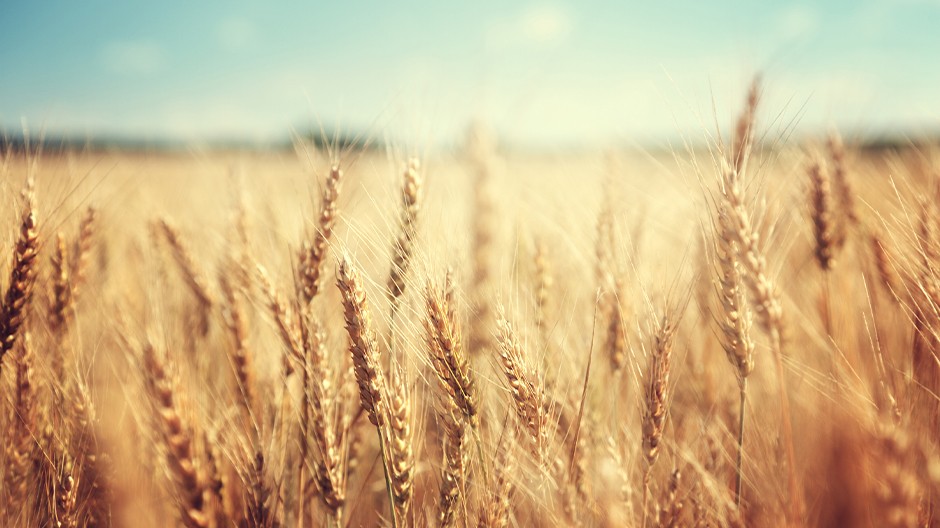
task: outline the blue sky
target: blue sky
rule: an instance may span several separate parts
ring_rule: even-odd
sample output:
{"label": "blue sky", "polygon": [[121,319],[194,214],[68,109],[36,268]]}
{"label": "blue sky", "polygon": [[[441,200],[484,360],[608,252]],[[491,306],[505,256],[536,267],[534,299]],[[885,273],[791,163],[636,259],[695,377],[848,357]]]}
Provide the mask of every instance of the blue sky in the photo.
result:
{"label": "blue sky", "polygon": [[940,127],[940,0],[864,0],[792,4],[769,2],[606,2],[589,0],[578,2],[175,2],[49,1],[0,4],[0,127],[19,128],[24,118],[32,129],[96,136],[110,135],[191,140],[220,138],[275,139],[316,122],[417,143],[433,143],[457,138],[470,119],[482,119],[509,140],[539,144],[635,142],[699,135],[715,121],[729,122],[753,71],[762,71],[766,82],[765,124],[778,128],[794,122],[801,131],[825,130],[834,124],[852,133],[919,133]]}

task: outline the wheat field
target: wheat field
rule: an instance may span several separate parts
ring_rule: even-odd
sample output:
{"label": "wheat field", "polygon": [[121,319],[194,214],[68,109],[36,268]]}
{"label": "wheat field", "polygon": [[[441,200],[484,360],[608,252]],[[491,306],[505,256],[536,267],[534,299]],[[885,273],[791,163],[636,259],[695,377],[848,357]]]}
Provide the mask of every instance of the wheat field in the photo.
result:
{"label": "wheat field", "polygon": [[735,121],[702,135],[707,147],[656,153],[629,151],[527,154],[501,150],[492,136],[475,129],[459,152],[318,148],[298,141],[294,152],[98,152],[41,147],[5,151],[0,165],[4,210],[0,360],[4,445],[0,452],[0,516],[3,526],[86,527],[521,526],[938,526],[940,490],[940,214],[936,156],[929,147],[865,150],[836,134],[792,142],[770,136],[756,82]]}

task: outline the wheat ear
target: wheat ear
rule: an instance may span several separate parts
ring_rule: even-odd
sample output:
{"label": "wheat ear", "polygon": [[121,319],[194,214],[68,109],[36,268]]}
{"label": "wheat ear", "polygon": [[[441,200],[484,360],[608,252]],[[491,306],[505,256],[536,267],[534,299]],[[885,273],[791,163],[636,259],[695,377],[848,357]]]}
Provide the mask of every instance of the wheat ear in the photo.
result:
{"label": "wheat ear", "polygon": [[145,385],[150,397],[164,445],[166,462],[178,493],[178,504],[181,522],[188,528],[206,528],[209,524],[209,517],[206,506],[207,488],[199,473],[194,453],[194,440],[191,426],[180,413],[174,388],[174,384],[167,371],[166,366],[152,345],[146,344],[143,350],[144,373],[146,377]]}
{"label": "wheat ear", "polygon": [[303,299],[308,303],[322,290],[322,270],[335,225],[338,207],[338,203],[343,177],[343,172],[338,165],[333,165],[326,180],[321,199],[317,228],[312,241],[303,245],[300,252],[300,264],[298,268],[298,278]]}
{"label": "wheat ear", "polygon": [[647,510],[647,499],[652,468],[659,457],[663,435],[667,421],[670,398],[669,378],[674,338],[676,327],[665,315],[656,329],[653,347],[646,378],[645,406],[642,421],[642,443],[646,466],[643,479],[643,526],[646,526]]}
{"label": "wheat ear", "polygon": [[531,451],[537,461],[542,462],[546,446],[547,424],[544,401],[544,392],[537,378],[526,370],[523,348],[511,324],[500,306],[497,311],[497,325],[500,331],[498,336],[499,346],[499,357],[503,373],[506,379],[517,416],[523,428],[528,432],[532,445]]}
{"label": "wheat ear", "polygon": [[377,341],[363,283],[359,273],[353,266],[348,257],[344,255],[340,263],[337,279],[337,285],[341,293],[344,310],[345,326],[350,339],[350,351],[359,389],[360,404],[377,431],[382,457],[393,527],[397,526],[397,520],[392,479],[389,468],[389,453],[384,429],[387,422],[388,409],[386,402],[388,389],[379,359]]}
{"label": "wheat ear", "polygon": [[73,244],[71,251],[72,258],[69,271],[71,278],[72,294],[75,298],[78,292],[87,279],[88,261],[92,251],[96,232],[98,213],[95,207],[89,206],[86,210],[80,222],[78,235]]}
{"label": "wheat ear", "polygon": [[388,281],[389,294],[394,306],[404,292],[406,287],[405,278],[409,267],[414,246],[419,211],[421,206],[422,180],[420,173],[420,164],[417,159],[410,159],[404,172],[404,179],[401,194],[402,205],[399,232],[393,247],[392,263]]}
{"label": "wheat ear", "polygon": [[737,465],[736,472],[735,503],[740,508],[742,490],[742,467],[744,448],[744,427],[745,423],[747,378],[754,368],[753,352],[754,344],[750,337],[751,315],[747,302],[741,267],[733,231],[733,224],[729,216],[726,204],[722,203],[718,206],[717,231],[715,240],[719,274],[718,279],[718,293],[723,316],[720,320],[720,328],[722,339],[722,345],[738,379],[740,394]]}
{"label": "wheat ear", "polygon": [[5,355],[13,348],[27,315],[37,271],[38,235],[32,183],[30,181],[24,194],[25,204],[20,224],[20,232],[14,248],[13,262],[10,274],[10,281],[7,287],[0,312],[0,368]]}
{"label": "wheat ear", "polygon": [[185,282],[196,299],[199,306],[199,330],[202,335],[208,334],[210,318],[214,301],[207,284],[193,256],[188,247],[184,242],[179,230],[165,219],[160,219],[158,225],[166,240]]}
{"label": "wheat ear", "polygon": [[451,276],[448,272],[443,287],[435,286],[429,283],[426,291],[427,329],[430,358],[441,387],[452,400],[455,406],[472,425],[477,421],[477,399],[475,385],[468,358],[463,349],[460,329],[457,316]]}
{"label": "wheat ear", "polygon": [[49,310],[49,321],[50,329],[54,335],[59,336],[63,334],[72,313],[72,294],[70,276],[68,248],[63,233],[58,233],[56,238],[55,251],[50,260],[53,268],[52,287],[52,303]]}

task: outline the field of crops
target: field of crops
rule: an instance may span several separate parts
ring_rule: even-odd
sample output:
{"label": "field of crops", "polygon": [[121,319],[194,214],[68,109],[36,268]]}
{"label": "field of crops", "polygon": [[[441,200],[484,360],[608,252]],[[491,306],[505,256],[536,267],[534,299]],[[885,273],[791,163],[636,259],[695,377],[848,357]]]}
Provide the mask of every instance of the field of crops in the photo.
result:
{"label": "field of crops", "polygon": [[6,434],[0,454],[0,515],[4,526],[251,527],[348,526],[936,526],[940,514],[940,185],[936,152],[923,147],[863,151],[837,134],[798,142],[769,137],[756,81],[735,120],[706,135],[708,145],[659,153],[620,150],[527,154],[501,148],[493,135],[474,128],[459,152],[320,148],[298,142],[293,152],[206,151],[131,153],[44,148],[7,149],[0,160],[0,189],[3,194],[0,335],[0,421]]}

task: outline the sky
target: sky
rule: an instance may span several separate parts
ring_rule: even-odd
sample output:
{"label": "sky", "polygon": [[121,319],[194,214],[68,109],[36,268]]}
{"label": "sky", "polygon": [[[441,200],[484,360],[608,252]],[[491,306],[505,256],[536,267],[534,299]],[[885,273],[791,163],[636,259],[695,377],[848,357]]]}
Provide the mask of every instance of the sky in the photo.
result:
{"label": "sky", "polygon": [[0,1],[0,128],[37,130],[93,137],[127,137],[139,139],[272,141],[317,126],[418,144],[456,141],[471,121],[484,122],[505,140],[534,145],[636,143],[694,137],[730,122],[754,73],[760,72],[764,83],[763,126],[774,133],[811,133],[838,127],[850,135],[917,134],[940,130],[940,0],[867,0],[796,3],[730,0],[666,2],[599,1],[545,2],[475,1],[212,2]]}

